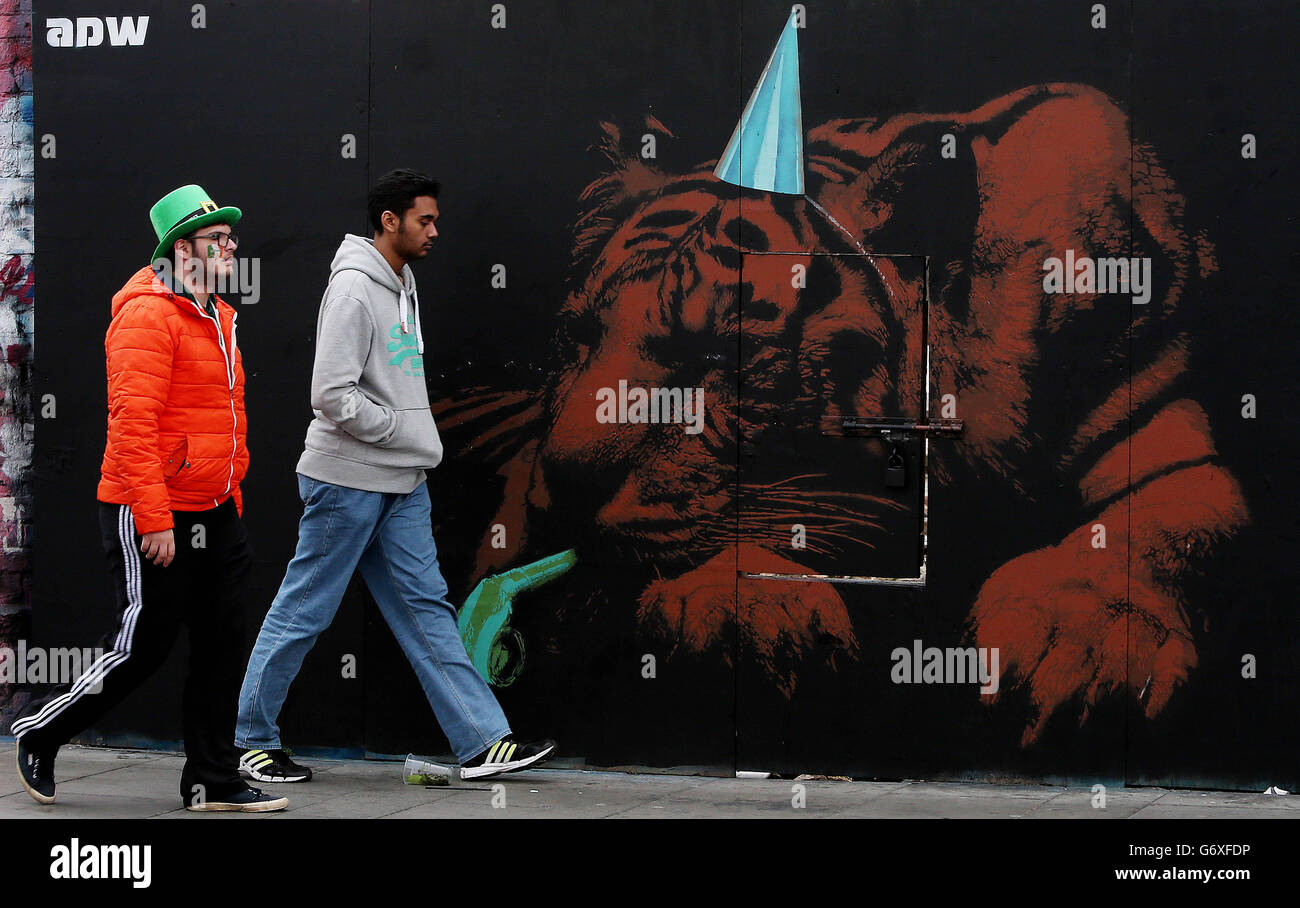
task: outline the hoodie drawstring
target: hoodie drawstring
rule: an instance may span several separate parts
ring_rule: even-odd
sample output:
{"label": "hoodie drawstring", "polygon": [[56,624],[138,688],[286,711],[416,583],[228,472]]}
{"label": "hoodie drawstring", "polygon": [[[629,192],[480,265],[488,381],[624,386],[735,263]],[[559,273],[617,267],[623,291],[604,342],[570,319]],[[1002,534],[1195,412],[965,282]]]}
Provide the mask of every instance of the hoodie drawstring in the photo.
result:
{"label": "hoodie drawstring", "polygon": [[411,293],[414,306],[415,330],[417,341],[417,351],[422,357],[424,350],[424,346],[423,342],[419,312],[418,293],[413,285]]}
{"label": "hoodie drawstring", "polygon": [[[410,299],[414,309],[415,331],[417,342],[417,351],[422,357],[424,350],[418,306],[418,294],[413,284],[410,287]],[[399,314],[402,334],[409,333],[408,308],[408,299],[407,286],[404,282],[399,299]]]}

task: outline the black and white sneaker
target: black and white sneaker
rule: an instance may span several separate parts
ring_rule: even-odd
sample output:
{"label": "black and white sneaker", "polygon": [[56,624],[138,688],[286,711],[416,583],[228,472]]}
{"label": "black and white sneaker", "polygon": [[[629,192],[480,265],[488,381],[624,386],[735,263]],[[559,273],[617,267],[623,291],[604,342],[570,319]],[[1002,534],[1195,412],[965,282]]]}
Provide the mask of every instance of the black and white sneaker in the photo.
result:
{"label": "black and white sneaker", "polygon": [[252,749],[244,752],[240,758],[238,767],[241,772],[257,781],[267,783],[285,783],[311,781],[313,771],[292,761],[283,749]]}
{"label": "black and white sneaker", "polygon": [[556,747],[555,741],[549,739],[534,743],[517,743],[511,735],[497,741],[482,753],[461,765],[460,775],[462,779],[482,778],[517,771],[543,763],[553,755]]}
{"label": "black and white sneaker", "polygon": [[289,803],[287,798],[269,795],[256,788],[248,788],[229,796],[209,801],[205,800],[195,800],[185,805],[187,810],[198,812],[240,812],[251,813],[272,812],[286,809]]}
{"label": "black and white sneaker", "polygon": [[33,799],[42,804],[52,804],[55,799],[55,785],[53,770],[57,750],[53,753],[40,754],[28,750],[19,737],[16,749],[16,759],[19,777],[24,788]]}

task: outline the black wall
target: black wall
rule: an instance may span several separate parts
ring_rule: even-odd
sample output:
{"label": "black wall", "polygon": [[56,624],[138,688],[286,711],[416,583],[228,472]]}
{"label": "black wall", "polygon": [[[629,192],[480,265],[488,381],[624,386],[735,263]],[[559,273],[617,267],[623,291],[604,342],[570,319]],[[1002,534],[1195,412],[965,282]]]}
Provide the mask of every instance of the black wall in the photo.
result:
{"label": "black wall", "polygon": [[[1294,342],[1296,98],[1289,46],[1298,18],[1290,3],[1108,3],[1106,29],[1091,28],[1091,4],[899,2],[811,3],[799,40],[804,129],[838,118],[961,114],[1032,84],[1078,82],[1106,93],[1138,143],[1154,149],[1186,207],[1183,226],[1213,244],[1218,268],[1179,299],[1177,324],[1189,341],[1182,393],[1205,409],[1218,463],[1239,483],[1250,518],[1179,580],[1198,659],[1165,708],[1148,717],[1133,678],[1103,691],[1087,711],[1076,694],[1031,743],[1021,737],[1035,710],[1025,687],[1010,685],[992,708],[967,687],[893,685],[889,652],[916,639],[942,647],[971,641],[971,607],[994,570],[1093,519],[1068,488],[1055,497],[1014,491],[1054,483],[1046,468],[1101,388],[1121,387],[1155,353],[1118,302],[1061,340],[1054,366],[1035,373],[1033,417],[1013,474],[994,480],[976,464],[931,484],[927,588],[837,586],[859,646],[847,662],[817,644],[773,673],[765,641],[745,629],[766,623],[773,588],[737,576],[716,644],[695,650],[637,616],[646,584],[683,564],[608,546],[593,526],[622,479],[593,471],[588,495],[531,515],[532,534],[518,562],[576,546],[576,569],[518,602],[515,623],[534,647],[527,673],[499,694],[518,731],[558,735],[565,756],[601,765],[680,765],[893,777],[1037,777],[1255,788],[1296,783],[1296,469]],[[56,394],[59,416],[37,425],[35,616],[37,642],[90,644],[104,629],[111,603],[93,514],[105,412],[102,347],[110,297],[153,249],[147,207],[170,188],[191,181],[244,210],[240,255],[261,258],[262,300],[239,311],[253,462],[243,493],[258,565],[247,610],[251,632],[259,625],[294,547],[299,509],[293,475],[307,421],[314,320],[330,257],[343,232],[364,232],[365,186],[392,166],[417,166],[442,180],[440,242],[415,270],[421,289],[430,397],[445,403],[479,391],[522,392],[553,403],[559,307],[587,276],[590,262],[573,262],[574,225],[589,203],[580,196],[608,165],[595,149],[603,121],[618,125],[628,143],[655,131],[660,173],[685,174],[720,155],[789,11],[778,2],[576,4],[523,0],[506,4],[507,28],[492,29],[489,5],[378,1],[208,4],[206,29],[193,29],[187,4],[38,4],[34,15],[35,135],[57,136],[57,158],[37,157],[36,263],[39,291],[36,396]],[[352,587],[336,622],[308,658],[281,719],[289,745],[385,754],[447,751],[413,676],[359,583]],[[502,457],[473,434],[446,430],[448,460],[431,475],[435,534],[454,601],[462,602],[483,570],[479,550],[503,498]],[[907,203],[907,226],[874,251],[980,264],[969,228],[988,191],[964,151],[947,181],[924,181]],[[112,741],[178,739],[180,655],[87,737]],[[43,39],[46,16],[151,15],[142,47],[50,48]],[[744,395],[744,318],[718,333],[722,362]],[[769,200],[721,184],[715,195],[743,215]],[[938,276],[920,277],[929,307],[946,305]],[[1105,554],[1126,571],[1145,554],[1125,547]],[[523,426],[521,442],[549,438],[546,420]],[[341,655],[359,657],[359,678],[341,678]],[[1241,158],[1241,135],[1258,136],[1258,159]],[[1242,419],[1242,394],[1258,397],[1259,417]],[[644,654],[660,658],[658,678],[641,677]],[[1258,677],[1240,676],[1244,653],[1258,658]],[[505,289],[489,284],[496,263],[509,269]],[[356,136],[356,158],[340,156],[342,135]],[[965,441],[936,441],[956,463]],[[838,253],[824,237],[799,249]]]}

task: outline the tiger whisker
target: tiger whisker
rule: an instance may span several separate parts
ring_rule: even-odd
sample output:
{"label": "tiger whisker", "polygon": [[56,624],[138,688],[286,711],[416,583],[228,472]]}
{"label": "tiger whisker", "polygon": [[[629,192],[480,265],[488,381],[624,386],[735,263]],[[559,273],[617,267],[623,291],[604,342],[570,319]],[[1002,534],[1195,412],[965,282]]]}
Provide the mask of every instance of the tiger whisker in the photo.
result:
{"label": "tiger whisker", "polygon": [[[812,493],[793,496],[789,495],[767,496],[763,499],[764,503],[772,502],[786,505],[802,504],[813,501],[820,505],[835,507],[846,507],[851,504],[879,506],[890,508],[900,507],[897,503],[889,499],[884,499],[869,495],[854,493],[842,493],[838,495],[823,496]],[[826,502],[825,498],[838,498],[845,500],[844,503]]]}
{"label": "tiger whisker", "polygon": [[822,479],[827,478],[827,474],[823,473],[809,473],[789,477],[769,483],[742,483],[742,488],[765,489],[774,489],[792,482],[804,479]]}
{"label": "tiger whisker", "polygon": [[780,519],[795,519],[803,522],[829,520],[834,523],[878,525],[873,515],[860,515],[849,512],[832,518],[823,513],[808,514],[807,512],[773,508],[747,509],[741,520],[761,520],[768,521]]}

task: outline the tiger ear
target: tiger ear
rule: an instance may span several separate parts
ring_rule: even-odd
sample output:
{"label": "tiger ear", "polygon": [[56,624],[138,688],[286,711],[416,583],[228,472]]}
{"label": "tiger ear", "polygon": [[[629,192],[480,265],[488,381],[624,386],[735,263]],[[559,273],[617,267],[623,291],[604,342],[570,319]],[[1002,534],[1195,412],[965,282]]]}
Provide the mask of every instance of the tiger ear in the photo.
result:
{"label": "tiger ear", "polygon": [[675,134],[669,129],[657,118],[651,114],[647,114],[644,121],[646,128],[671,138],[676,138]]}
{"label": "tiger ear", "polygon": [[[639,135],[626,136],[616,124],[608,121],[600,121],[601,135],[587,150],[598,150],[608,163],[604,172],[581,192],[580,199],[584,206],[575,224],[574,265],[580,263],[590,254],[596,252],[644,198],[661,188],[668,180],[658,169],[649,165],[640,155],[641,139]],[[646,127],[672,136],[654,117],[646,116]]]}
{"label": "tiger ear", "polygon": [[[616,124],[602,120],[600,124],[602,136],[588,148],[599,150],[614,170],[624,169],[631,161],[641,161],[641,144],[645,134],[624,136],[622,131]],[[674,133],[652,114],[646,114],[643,121],[645,131],[670,138],[677,138]]]}
{"label": "tiger ear", "polygon": [[611,170],[619,170],[631,155],[623,148],[621,131],[617,125],[608,121],[600,121],[601,136],[587,150],[598,150],[605,159]]}

